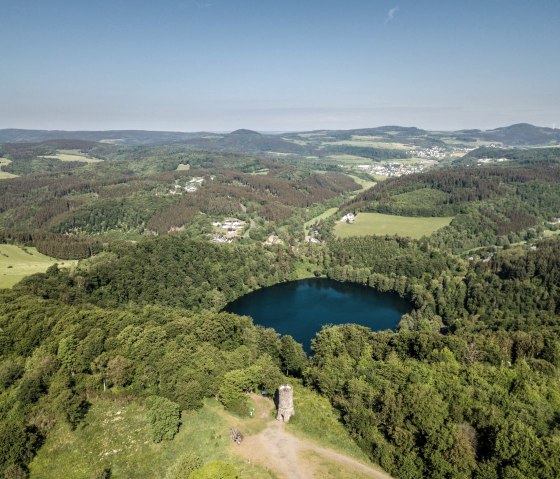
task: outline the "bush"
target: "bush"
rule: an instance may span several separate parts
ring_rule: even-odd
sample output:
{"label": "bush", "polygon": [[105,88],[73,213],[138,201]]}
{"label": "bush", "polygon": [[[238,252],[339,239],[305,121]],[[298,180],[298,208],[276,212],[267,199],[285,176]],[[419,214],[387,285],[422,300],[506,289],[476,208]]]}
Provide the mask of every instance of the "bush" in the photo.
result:
{"label": "bush", "polygon": [[179,457],[178,461],[167,471],[166,479],[188,479],[190,475],[193,471],[202,467],[202,461],[199,456],[192,452],[188,451]]}
{"label": "bush", "polygon": [[157,443],[163,440],[172,440],[179,428],[180,422],[180,410],[177,404],[165,398],[158,396],[151,396],[145,401],[148,408],[148,418],[151,428],[153,441]]}
{"label": "bush", "polygon": [[6,389],[11,386],[14,382],[22,376],[24,371],[23,365],[19,362],[8,359],[0,363],[0,389]]}

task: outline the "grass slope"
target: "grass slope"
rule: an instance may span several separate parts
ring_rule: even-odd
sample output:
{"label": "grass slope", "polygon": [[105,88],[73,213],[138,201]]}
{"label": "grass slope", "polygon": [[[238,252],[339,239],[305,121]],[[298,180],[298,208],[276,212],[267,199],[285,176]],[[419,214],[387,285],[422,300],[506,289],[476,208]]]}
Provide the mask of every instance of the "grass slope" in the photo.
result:
{"label": "grass slope", "polygon": [[84,156],[79,150],[58,150],[56,155],[43,156],[46,158],[56,159],[63,162],[72,162],[95,163],[102,162],[103,160],[96,158]]}
{"label": "grass slope", "polygon": [[335,227],[335,236],[342,238],[354,236],[379,235],[396,235],[410,237],[416,239],[426,235],[430,235],[437,230],[450,224],[452,217],[412,217],[388,215],[376,213],[359,213],[354,223],[350,224],[338,222]]}
{"label": "grass slope", "polygon": [[369,462],[366,455],[351,438],[341,422],[339,413],[332,407],[328,399],[305,387],[292,378],[290,382],[294,388],[294,405],[296,413],[286,426],[288,431],[298,436],[311,439],[323,447],[328,447],[346,454],[359,460]]}
{"label": "grass slope", "polygon": [[173,440],[153,443],[146,416],[144,406],[136,402],[128,403],[121,399],[95,399],[85,424],[73,432],[65,425],[55,429],[30,465],[31,479],[89,479],[104,468],[111,468],[111,477],[143,479],[164,478],[167,471],[185,451],[193,451],[205,462],[220,460],[233,464],[241,471],[241,476],[262,479],[272,479],[271,474],[259,467],[246,463],[232,453],[232,444],[229,434],[230,420],[216,400],[208,400],[200,410],[183,413],[180,430]]}
{"label": "grass slope", "polygon": [[15,245],[0,244],[0,289],[5,288],[10,288],[26,276],[36,273],[46,271],[48,267],[57,262],[62,266],[69,266],[75,264],[75,261],[58,261],[55,259],[44,255],[38,252],[35,248],[27,247],[25,249]]}
{"label": "grass slope", "polygon": [[304,228],[306,232],[308,232],[311,225],[312,225],[323,219],[325,219],[336,213],[336,211],[339,209],[335,207],[334,208],[330,208],[328,209],[324,212],[308,221],[304,223]]}
{"label": "grass slope", "polygon": [[[157,444],[152,442],[145,409],[141,402],[129,402],[124,398],[108,394],[98,398],[90,399],[92,406],[83,425],[73,431],[66,425],[57,425],[30,465],[31,479],[89,479],[105,468],[110,468],[113,478],[149,479],[156,477],[165,478],[168,470],[185,451],[193,451],[205,462],[219,460],[230,463],[239,469],[241,478],[272,479],[276,476],[268,470],[241,457],[238,450],[229,437],[229,427],[236,427],[247,437],[261,432],[274,419],[276,411],[270,400],[254,396],[249,400],[255,409],[253,417],[238,417],[229,413],[214,399],[206,400],[201,410],[184,412],[180,429],[174,439]],[[366,456],[351,439],[328,400],[303,387],[300,382],[292,379],[296,414],[287,425],[288,431],[298,436],[352,457],[369,464]],[[358,477],[352,467],[326,460],[311,452],[305,461],[311,469],[321,474],[313,477],[343,478]]]}
{"label": "grass slope", "polygon": [[6,179],[13,178],[19,176],[8,172],[2,171],[2,167],[5,166],[9,165],[12,161],[6,158],[0,158],[0,179]]}

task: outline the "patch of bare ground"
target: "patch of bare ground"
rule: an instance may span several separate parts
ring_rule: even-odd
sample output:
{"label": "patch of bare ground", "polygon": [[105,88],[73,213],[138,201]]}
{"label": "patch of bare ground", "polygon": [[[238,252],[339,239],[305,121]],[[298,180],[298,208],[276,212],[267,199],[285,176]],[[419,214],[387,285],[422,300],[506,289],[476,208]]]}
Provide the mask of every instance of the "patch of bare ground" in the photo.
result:
{"label": "patch of bare ground", "polygon": [[257,404],[258,419],[266,421],[266,426],[260,432],[251,435],[247,434],[241,444],[232,446],[235,453],[240,455],[249,462],[259,464],[280,478],[289,479],[328,478],[334,479],[357,478],[392,479],[389,475],[373,467],[347,455],[319,445],[308,439],[296,437],[285,429],[284,423],[272,419],[272,413],[273,404],[270,400],[253,395],[252,399]]}

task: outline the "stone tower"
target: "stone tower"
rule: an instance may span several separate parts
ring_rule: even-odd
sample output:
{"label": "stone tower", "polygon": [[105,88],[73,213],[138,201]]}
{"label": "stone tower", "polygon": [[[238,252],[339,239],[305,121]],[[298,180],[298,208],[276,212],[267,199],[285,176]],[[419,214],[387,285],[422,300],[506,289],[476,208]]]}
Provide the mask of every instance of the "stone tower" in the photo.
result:
{"label": "stone tower", "polygon": [[284,384],[279,387],[278,392],[278,411],[277,420],[281,420],[287,423],[292,415],[293,416],[295,413],[293,401],[293,389],[289,384]]}

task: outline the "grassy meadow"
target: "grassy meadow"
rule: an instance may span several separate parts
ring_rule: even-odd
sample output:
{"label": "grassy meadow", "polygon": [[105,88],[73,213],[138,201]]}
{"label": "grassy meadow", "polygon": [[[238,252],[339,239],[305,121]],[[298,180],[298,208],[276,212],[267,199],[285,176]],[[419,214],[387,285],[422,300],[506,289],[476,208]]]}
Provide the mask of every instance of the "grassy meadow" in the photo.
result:
{"label": "grassy meadow", "polygon": [[9,165],[12,161],[6,158],[0,158],[0,179],[7,179],[19,176],[8,172],[2,171],[2,167],[5,166]]}
{"label": "grassy meadow", "polygon": [[43,156],[46,158],[56,159],[63,162],[73,162],[94,163],[98,163],[104,161],[100,159],[91,157],[85,156],[78,150],[58,150],[56,155]]}
{"label": "grassy meadow", "polygon": [[352,439],[340,420],[340,415],[331,405],[328,399],[305,387],[295,380],[291,379],[290,383],[294,389],[294,405],[296,413],[286,426],[288,431],[300,437],[311,439],[319,445],[333,449],[363,461],[368,461],[367,456]]}
{"label": "grassy meadow", "polygon": [[304,223],[304,228],[306,232],[309,230],[310,226],[314,224],[323,219],[325,219],[329,217],[335,213],[339,209],[335,207],[328,209],[324,212],[308,221]]}
{"label": "grassy meadow", "polygon": [[338,221],[335,227],[335,235],[340,238],[355,236],[378,235],[396,235],[409,237],[415,239],[421,238],[422,236],[429,235],[439,229],[449,225],[453,217],[413,217],[389,215],[377,213],[359,213],[356,217],[355,222],[351,224],[345,223]]}
{"label": "grassy meadow", "polygon": [[400,150],[406,151],[411,149],[411,146],[396,142],[391,142],[383,141],[382,137],[353,135],[351,140],[343,140],[332,143],[335,145],[340,145],[357,146],[378,148]]}
{"label": "grassy meadow", "polygon": [[364,191],[374,186],[377,182],[377,181],[363,179],[354,175],[348,175],[351,176],[354,180],[354,181],[360,185],[361,185],[361,189],[354,194]]}
{"label": "grassy meadow", "polygon": [[5,288],[10,288],[26,276],[36,273],[46,271],[48,267],[57,262],[62,266],[69,266],[75,264],[75,261],[60,261],[42,254],[32,247],[27,247],[23,248],[15,245],[0,244],[0,289]]}
{"label": "grassy meadow", "polygon": [[[229,436],[229,427],[238,428],[245,436],[258,434],[273,420],[275,411],[271,400],[250,401],[255,408],[254,417],[241,418],[227,412],[215,399],[207,399],[200,410],[183,412],[181,425],[178,433],[172,441],[165,441],[156,444],[152,440],[144,406],[138,402],[131,403],[122,398],[109,395],[101,398],[90,399],[92,405],[85,422],[73,431],[65,424],[58,424],[30,465],[31,479],[57,479],[61,477],[71,477],[75,479],[89,479],[105,468],[110,468],[112,477],[121,478],[150,479],[156,477],[164,478],[169,469],[185,451],[192,451],[201,458],[203,463],[218,460],[233,464],[240,472],[240,476],[258,479],[272,479],[276,476],[265,468],[247,461],[239,456]],[[366,462],[366,456],[351,439],[328,400],[296,383],[294,397],[296,415],[287,426],[289,431],[303,438]],[[310,453],[309,462],[312,467],[326,474],[317,477],[348,478],[352,476],[346,467]]]}
{"label": "grassy meadow", "polygon": [[248,464],[233,454],[229,430],[232,425],[229,417],[215,400],[208,400],[200,410],[183,413],[180,430],[173,440],[156,443],[152,441],[144,406],[136,402],[131,403],[119,398],[93,400],[85,424],[73,431],[66,425],[58,425],[30,465],[31,479],[57,479],[61,477],[71,477],[75,479],[89,479],[105,468],[111,468],[111,477],[141,479],[164,478],[167,471],[185,451],[193,451],[205,462],[219,460],[233,464],[239,469],[243,477],[251,477],[259,479],[273,479],[271,475],[262,468]]}
{"label": "grassy meadow", "polygon": [[327,163],[342,165],[348,167],[359,165],[368,164],[372,164],[372,160],[367,158],[349,154],[333,154],[328,156],[323,160]]}

